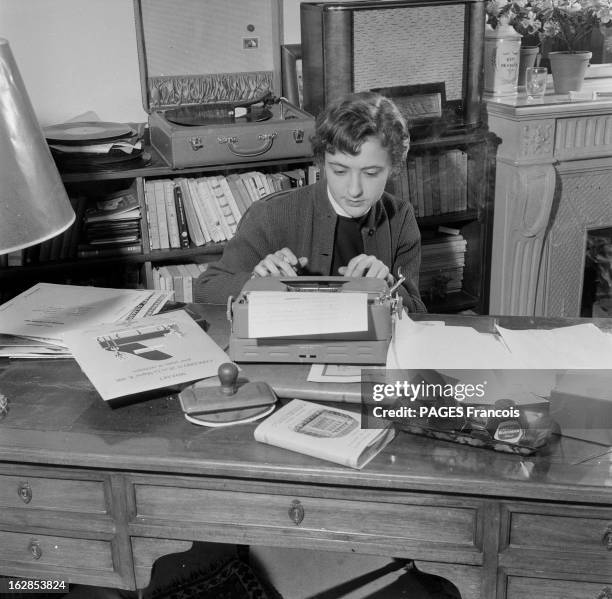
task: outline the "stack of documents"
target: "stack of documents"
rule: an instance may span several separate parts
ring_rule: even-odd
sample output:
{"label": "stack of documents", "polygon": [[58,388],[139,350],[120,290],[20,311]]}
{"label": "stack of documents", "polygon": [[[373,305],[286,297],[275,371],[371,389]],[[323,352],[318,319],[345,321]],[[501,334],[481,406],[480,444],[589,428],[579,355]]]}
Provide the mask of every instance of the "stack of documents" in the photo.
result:
{"label": "stack of documents", "polygon": [[64,337],[68,332],[100,324],[134,320],[157,314],[172,295],[172,292],[153,290],[134,290],[40,283],[0,306],[0,357],[21,358],[51,358],[70,357],[70,353],[64,342]]}
{"label": "stack of documents", "polygon": [[447,369],[552,369],[556,370],[577,369],[610,369],[612,364],[612,335],[604,332],[591,323],[545,330],[539,329],[512,330],[497,326],[497,334],[479,332],[471,327],[459,326],[445,326],[444,322],[415,322],[405,316],[395,322],[393,338],[388,351],[387,367],[399,369],[413,368]]}
{"label": "stack of documents", "polygon": [[[591,323],[545,330],[539,329],[512,330],[497,326],[497,333],[481,333],[470,327],[458,326],[445,326],[444,322],[415,322],[406,316],[395,322],[393,338],[388,351],[386,368],[400,370],[434,370],[456,378],[466,383],[488,380],[487,400],[493,402],[499,398],[511,398],[518,404],[532,401],[535,397],[547,398],[555,386],[558,372],[579,369],[610,369],[612,364],[612,335],[604,332]],[[514,376],[509,371],[522,371]]]}

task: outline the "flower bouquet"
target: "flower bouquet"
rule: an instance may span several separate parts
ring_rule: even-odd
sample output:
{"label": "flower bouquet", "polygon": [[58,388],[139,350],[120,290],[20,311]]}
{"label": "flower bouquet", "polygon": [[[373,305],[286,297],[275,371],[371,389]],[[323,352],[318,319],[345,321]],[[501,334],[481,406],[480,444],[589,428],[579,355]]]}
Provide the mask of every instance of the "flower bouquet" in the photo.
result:
{"label": "flower bouquet", "polygon": [[519,35],[523,36],[523,45],[536,46],[540,43],[538,35],[542,28],[542,24],[535,9],[532,6],[530,0],[488,0],[486,7],[488,20],[488,24],[495,28],[504,23],[511,25]]}
{"label": "flower bouquet", "polygon": [[592,33],[599,28],[600,24],[609,24],[612,20],[612,0],[532,0],[531,5],[536,17],[542,24],[541,30],[539,34],[542,41],[551,40],[551,51],[565,51],[573,53],[590,49]]}

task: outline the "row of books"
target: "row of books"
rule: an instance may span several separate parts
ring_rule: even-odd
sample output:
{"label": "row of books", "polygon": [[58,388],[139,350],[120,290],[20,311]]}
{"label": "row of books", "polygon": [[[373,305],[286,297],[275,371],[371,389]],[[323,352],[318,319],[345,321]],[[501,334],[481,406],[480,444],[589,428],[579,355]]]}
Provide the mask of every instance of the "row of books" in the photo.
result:
{"label": "row of books", "polygon": [[174,293],[174,300],[178,302],[193,302],[193,282],[203,272],[207,269],[208,264],[205,263],[201,264],[187,263],[189,264],[174,264],[154,267],[152,270],[153,285],[154,289],[164,291],[170,291]]}
{"label": "row of books", "polygon": [[18,266],[92,257],[104,257],[142,252],[141,233],[141,214],[137,196],[133,188],[107,194],[96,199],[79,196],[70,198],[75,214],[75,220],[72,226],[63,233],[51,239],[31,247],[8,254],[2,266]]}
{"label": "row of books", "polygon": [[207,243],[227,241],[233,237],[239,221],[250,205],[261,198],[277,191],[303,185],[308,182],[305,169],[294,169],[289,171],[269,173],[253,171],[220,176],[147,180],[145,184],[145,204],[147,215],[150,249],[155,250],[175,249],[201,246]]}
{"label": "row of books", "polygon": [[408,155],[407,164],[409,195],[417,217],[433,216],[467,210],[467,175],[468,161],[466,153],[457,149],[437,154]]}
{"label": "row of books", "polygon": [[[231,238],[242,215],[253,201],[279,190],[304,185],[318,179],[318,170],[313,166],[306,169],[296,169],[275,173],[252,172],[219,177],[163,179],[145,182],[146,225],[149,232],[150,249],[162,249],[196,247],[211,242],[224,241]],[[74,224],[62,234],[40,244],[0,256],[0,268],[83,258],[100,258],[143,253],[142,232],[143,221],[135,186],[129,188],[97,197],[74,196],[71,200],[76,216]],[[212,197],[214,203],[207,202]]]}
{"label": "row of books", "polygon": [[429,239],[424,239],[421,248],[422,257],[419,278],[419,289],[422,297],[442,296],[448,293],[460,291],[462,287],[467,242],[460,233],[455,235],[440,236]]}

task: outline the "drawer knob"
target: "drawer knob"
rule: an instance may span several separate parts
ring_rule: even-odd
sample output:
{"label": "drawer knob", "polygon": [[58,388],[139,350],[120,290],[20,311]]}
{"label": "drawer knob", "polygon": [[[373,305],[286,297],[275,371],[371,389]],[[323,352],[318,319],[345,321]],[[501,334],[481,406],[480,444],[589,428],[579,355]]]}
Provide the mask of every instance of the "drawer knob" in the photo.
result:
{"label": "drawer knob", "polygon": [[31,540],[29,546],[29,550],[34,560],[39,560],[42,556],[42,549],[38,541],[34,540]]}
{"label": "drawer knob", "polygon": [[23,502],[27,504],[31,502],[32,498],[32,490],[28,482],[21,482],[18,487],[17,491],[19,496]]}
{"label": "drawer knob", "polygon": [[603,535],[602,539],[602,543],[610,552],[612,549],[612,524],[609,524],[606,530]]}
{"label": "drawer knob", "polygon": [[289,508],[288,513],[290,518],[296,526],[300,524],[303,520],[305,514],[303,506],[299,500],[293,500]]}
{"label": "drawer knob", "polygon": [[609,587],[604,587],[597,596],[596,599],[612,599],[612,589]]}

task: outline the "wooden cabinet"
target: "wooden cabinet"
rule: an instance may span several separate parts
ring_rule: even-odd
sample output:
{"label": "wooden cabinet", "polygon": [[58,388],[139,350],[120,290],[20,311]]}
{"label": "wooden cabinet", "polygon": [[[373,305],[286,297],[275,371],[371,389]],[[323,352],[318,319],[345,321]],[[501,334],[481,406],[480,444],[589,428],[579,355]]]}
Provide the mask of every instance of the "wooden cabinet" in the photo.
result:
{"label": "wooden cabinet", "polygon": [[[470,309],[480,314],[488,314],[495,168],[497,138],[483,128],[467,133],[437,137],[418,138],[412,141],[408,159],[408,173],[401,192],[396,182],[394,191],[410,198],[414,207],[422,237],[421,295],[429,311],[435,313],[451,313]],[[432,264],[428,264],[428,253],[436,243],[463,243],[465,248],[455,253],[441,249],[445,264],[440,265],[434,254]]]}

